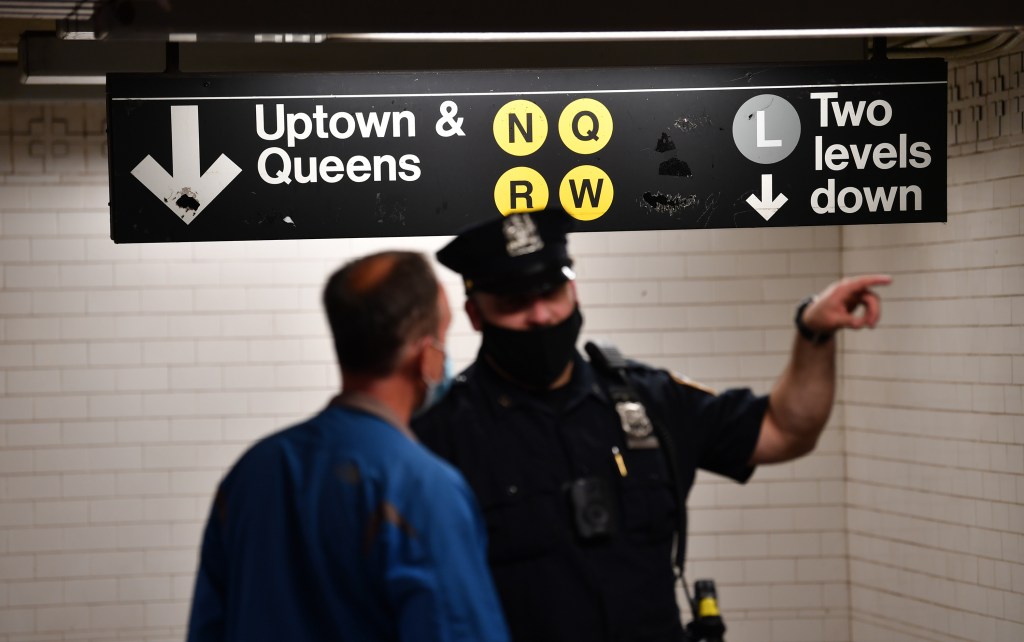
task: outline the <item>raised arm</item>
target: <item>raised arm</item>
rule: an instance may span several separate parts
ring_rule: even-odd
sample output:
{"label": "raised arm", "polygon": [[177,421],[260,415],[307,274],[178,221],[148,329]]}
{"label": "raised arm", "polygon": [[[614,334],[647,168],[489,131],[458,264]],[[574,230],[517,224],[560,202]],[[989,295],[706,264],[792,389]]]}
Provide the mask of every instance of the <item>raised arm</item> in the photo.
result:
{"label": "raised arm", "polygon": [[832,284],[816,296],[801,310],[797,320],[805,326],[795,336],[790,360],[771,391],[769,407],[762,423],[760,436],[750,461],[751,465],[786,461],[803,455],[813,450],[831,412],[835,390],[835,332],[841,329],[874,328],[880,317],[880,299],[871,287],[890,284],[891,277],[884,275],[868,275],[843,279]]}

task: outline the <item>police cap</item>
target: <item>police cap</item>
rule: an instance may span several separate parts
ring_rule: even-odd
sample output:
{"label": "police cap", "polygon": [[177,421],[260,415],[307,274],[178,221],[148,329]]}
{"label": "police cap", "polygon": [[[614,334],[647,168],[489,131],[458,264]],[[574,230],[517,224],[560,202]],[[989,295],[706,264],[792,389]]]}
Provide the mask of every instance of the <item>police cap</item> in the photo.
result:
{"label": "police cap", "polygon": [[466,229],[436,254],[439,262],[462,275],[467,293],[481,291],[502,294],[544,292],[576,277],[571,267],[574,261],[568,256],[566,235],[572,228],[572,219],[559,209],[507,215]]}

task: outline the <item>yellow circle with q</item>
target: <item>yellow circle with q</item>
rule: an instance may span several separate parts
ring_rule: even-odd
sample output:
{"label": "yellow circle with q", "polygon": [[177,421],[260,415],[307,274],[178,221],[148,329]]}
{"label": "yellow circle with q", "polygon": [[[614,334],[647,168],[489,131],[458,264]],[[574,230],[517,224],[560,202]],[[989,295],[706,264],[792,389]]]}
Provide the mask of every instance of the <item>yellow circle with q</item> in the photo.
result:
{"label": "yellow circle with q", "polygon": [[613,122],[611,114],[603,104],[593,99],[583,98],[574,101],[564,108],[559,118],[558,127],[560,138],[567,148],[578,154],[594,154],[606,146],[613,133]]}
{"label": "yellow circle with q", "polygon": [[562,180],[559,189],[559,199],[564,210],[577,220],[586,221],[597,219],[606,213],[611,206],[614,196],[614,191],[611,179],[604,171],[597,167],[589,165],[582,165],[570,170]]}
{"label": "yellow circle with q", "polygon": [[494,202],[499,212],[504,216],[514,213],[519,213],[546,209],[549,199],[549,189],[545,180],[537,171],[527,167],[515,167],[505,172],[496,182],[494,190]]}
{"label": "yellow circle with q", "polygon": [[495,141],[504,151],[513,156],[525,156],[533,153],[539,149],[545,141],[548,133],[548,122],[546,116],[539,106],[529,100],[514,100],[502,106],[494,117],[492,128]]}

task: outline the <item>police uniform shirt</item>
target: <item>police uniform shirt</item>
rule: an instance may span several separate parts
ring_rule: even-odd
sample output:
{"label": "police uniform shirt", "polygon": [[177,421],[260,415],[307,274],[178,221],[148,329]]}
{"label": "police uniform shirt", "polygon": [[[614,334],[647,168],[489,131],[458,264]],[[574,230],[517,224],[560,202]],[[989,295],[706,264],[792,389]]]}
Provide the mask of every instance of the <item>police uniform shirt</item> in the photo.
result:
{"label": "police uniform shirt", "polygon": [[[671,560],[674,531],[677,523],[672,483],[659,449],[628,449],[620,421],[589,363],[577,354],[570,384],[554,395],[530,393],[507,382],[480,358],[457,379],[447,396],[412,425],[422,442],[460,469],[479,499],[488,530],[490,563],[514,641],[525,642],[678,641],[682,635]],[[683,383],[666,372],[635,364],[629,371],[629,379],[654,422],[661,422],[673,437],[684,494],[688,494],[698,466],[744,483],[754,471],[747,464],[756,444],[768,399],[744,390],[730,390],[718,395]],[[585,541],[576,532],[566,490],[572,480],[596,476],[608,479],[618,510],[618,531],[608,537]],[[622,475],[611,448],[621,451],[626,474]]]}
{"label": "police uniform shirt", "polygon": [[222,482],[211,510],[204,537],[189,626],[188,641],[295,642],[331,640],[502,642],[509,639],[500,604],[487,567],[485,532],[474,497],[458,472],[414,441],[410,432],[358,407],[332,405],[308,421],[266,438],[245,453]]}

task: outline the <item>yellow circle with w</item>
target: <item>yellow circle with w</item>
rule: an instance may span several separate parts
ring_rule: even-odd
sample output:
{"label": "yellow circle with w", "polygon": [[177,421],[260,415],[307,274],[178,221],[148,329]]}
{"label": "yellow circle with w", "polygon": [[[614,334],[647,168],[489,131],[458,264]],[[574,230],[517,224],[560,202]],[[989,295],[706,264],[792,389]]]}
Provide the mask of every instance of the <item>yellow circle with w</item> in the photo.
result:
{"label": "yellow circle with w", "polygon": [[559,189],[559,197],[561,205],[566,212],[578,220],[587,221],[597,219],[606,213],[612,204],[614,193],[612,182],[608,174],[596,166],[582,165],[570,170],[562,180]]}
{"label": "yellow circle with w", "polygon": [[535,152],[543,145],[548,134],[548,120],[539,106],[529,100],[514,100],[502,106],[494,117],[492,128],[495,141],[504,151],[513,156],[526,156]]}

